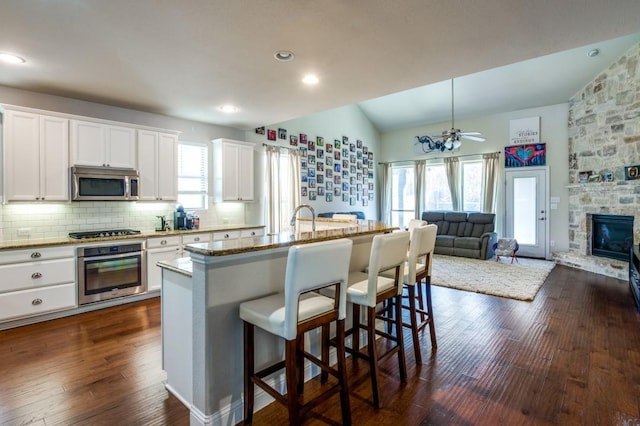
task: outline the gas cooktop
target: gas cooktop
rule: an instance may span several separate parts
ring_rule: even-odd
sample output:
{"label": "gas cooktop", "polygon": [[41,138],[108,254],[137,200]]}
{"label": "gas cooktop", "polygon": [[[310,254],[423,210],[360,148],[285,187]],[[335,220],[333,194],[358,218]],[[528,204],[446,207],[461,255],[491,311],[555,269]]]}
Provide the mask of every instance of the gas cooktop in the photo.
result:
{"label": "gas cooktop", "polygon": [[69,233],[69,237],[75,239],[101,238],[119,236],[136,235],[142,232],[138,230],[124,229],[117,229],[115,230],[100,230],[96,231],[76,232]]}

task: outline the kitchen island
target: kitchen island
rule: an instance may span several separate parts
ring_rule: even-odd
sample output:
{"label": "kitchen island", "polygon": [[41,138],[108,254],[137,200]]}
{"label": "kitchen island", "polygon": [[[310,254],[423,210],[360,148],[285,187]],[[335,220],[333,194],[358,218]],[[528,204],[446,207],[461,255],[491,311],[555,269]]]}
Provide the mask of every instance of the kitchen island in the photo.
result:
{"label": "kitchen island", "polygon": [[[190,409],[191,425],[238,424],[243,419],[243,341],[242,324],[237,310],[241,302],[265,296],[283,290],[288,248],[292,245],[346,238],[353,240],[350,271],[362,270],[367,266],[373,236],[398,229],[379,222],[363,220],[346,224],[340,228],[332,228],[313,232],[299,231],[294,234],[285,233],[260,237],[192,244],[185,247],[191,258],[159,263],[162,268],[162,326],[163,368],[167,373],[166,387]],[[267,333],[256,330],[256,368],[282,358],[284,345],[282,341]],[[269,396],[259,391],[256,395],[256,410],[273,401]],[[318,335],[311,331],[308,341],[313,349]],[[285,384],[278,376],[274,376],[273,383]]]}

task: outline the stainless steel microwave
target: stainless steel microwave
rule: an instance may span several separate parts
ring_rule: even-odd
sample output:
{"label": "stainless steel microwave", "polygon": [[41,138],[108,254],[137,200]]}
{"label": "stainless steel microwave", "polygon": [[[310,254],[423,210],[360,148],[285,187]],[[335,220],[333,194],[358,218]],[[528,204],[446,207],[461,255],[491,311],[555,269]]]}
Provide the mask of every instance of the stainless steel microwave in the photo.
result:
{"label": "stainless steel microwave", "polygon": [[72,200],[77,201],[134,201],[139,199],[139,171],[132,169],[128,169],[105,167],[71,167],[71,187]]}

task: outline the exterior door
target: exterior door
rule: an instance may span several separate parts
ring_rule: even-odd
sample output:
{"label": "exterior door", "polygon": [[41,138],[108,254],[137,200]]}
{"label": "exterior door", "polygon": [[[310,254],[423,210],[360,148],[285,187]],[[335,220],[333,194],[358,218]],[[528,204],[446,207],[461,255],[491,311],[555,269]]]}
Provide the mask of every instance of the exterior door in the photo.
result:
{"label": "exterior door", "polygon": [[547,203],[548,196],[547,180],[548,171],[547,167],[537,168],[532,167],[505,171],[506,191],[506,215],[505,238],[514,237],[518,242],[520,247],[517,255],[538,258],[548,258],[547,238],[548,234],[547,215],[548,208]]}

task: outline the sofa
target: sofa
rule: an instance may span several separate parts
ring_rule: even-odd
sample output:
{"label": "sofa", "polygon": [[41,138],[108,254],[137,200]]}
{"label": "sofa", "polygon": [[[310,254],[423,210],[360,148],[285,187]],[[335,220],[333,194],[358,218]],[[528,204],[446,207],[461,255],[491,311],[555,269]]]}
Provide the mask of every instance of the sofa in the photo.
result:
{"label": "sofa", "polygon": [[438,225],[435,249],[435,254],[442,254],[487,260],[493,257],[494,253],[493,245],[497,242],[497,235],[495,231],[495,214],[488,213],[439,211],[424,211],[420,219]]}

